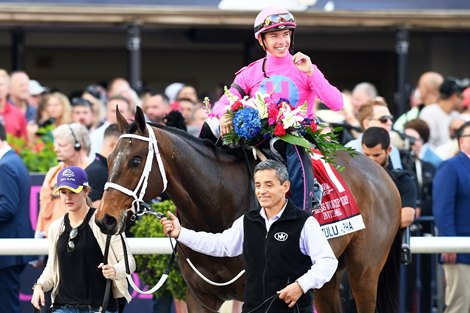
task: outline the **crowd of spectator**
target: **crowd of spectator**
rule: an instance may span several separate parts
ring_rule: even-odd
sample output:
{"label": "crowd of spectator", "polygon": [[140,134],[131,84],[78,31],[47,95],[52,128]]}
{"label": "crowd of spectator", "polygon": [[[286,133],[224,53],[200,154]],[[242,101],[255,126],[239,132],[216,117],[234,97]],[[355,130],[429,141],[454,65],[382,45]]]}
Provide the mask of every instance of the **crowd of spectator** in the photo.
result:
{"label": "crowd of spectator", "polygon": [[[91,193],[94,206],[98,207],[107,173],[106,158],[114,148],[119,134],[117,129],[115,113],[118,109],[128,121],[132,121],[137,105],[142,108],[148,121],[157,124],[164,124],[172,111],[180,111],[185,128],[191,134],[197,137],[204,122],[209,115],[194,86],[178,82],[169,85],[163,90],[145,88],[138,93],[132,89],[128,81],[120,77],[112,79],[106,86],[95,83],[67,96],[63,92],[44,86],[39,82],[31,79],[25,71],[10,72],[0,69],[0,122],[4,127],[8,138],[18,138],[23,140],[29,149],[45,134],[39,130],[46,128],[53,140],[58,163],[51,164],[40,193],[40,210],[35,232],[35,237],[47,237],[48,224],[65,213],[53,191],[59,170],[72,165],[85,169],[89,174],[91,183],[97,186]],[[318,115],[321,122],[344,126],[341,135],[342,143],[362,152],[362,133],[370,128],[379,127],[385,129],[390,137],[390,147],[385,155],[390,159],[390,169],[402,169],[411,173],[417,192],[415,217],[433,216],[433,204],[438,205],[445,199],[440,189],[433,188],[433,181],[445,161],[450,159],[458,163],[455,157],[463,153],[468,157],[459,160],[467,163],[470,156],[465,150],[468,133],[468,123],[470,119],[470,90],[468,80],[461,80],[451,77],[445,78],[438,72],[424,72],[410,95],[408,110],[402,116],[394,117],[386,100],[380,96],[379,90],[370,82],[360,82],[350,91],[343,91],[344,107],[339,113],[324,109],[321,103],[317,103]],[[437,222],[439,232],[458,236],[462,235],[461,229],[470,228],[468,220],[466,226],[445,225],[445,230],[440,229],[441,223]],[[438,174],[436,184],[449,177]],[[459,262],[461,258],[455,257],[452,261]],[[442,219],[442,212],[438,211],[437,216]],[[464,169],[468,164],[459,163]],[[424,232],[433,232],[427,227]],[[448,265],[445,272],[450,272]]]}

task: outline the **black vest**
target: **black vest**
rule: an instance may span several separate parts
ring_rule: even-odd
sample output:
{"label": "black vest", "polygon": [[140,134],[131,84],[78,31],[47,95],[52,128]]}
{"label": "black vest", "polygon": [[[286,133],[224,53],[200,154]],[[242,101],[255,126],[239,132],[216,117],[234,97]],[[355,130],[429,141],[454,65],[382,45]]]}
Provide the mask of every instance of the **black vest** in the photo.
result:
{"label": "black vest", "polygon": [[[267,233],[264,219],[260,215],[258,210],[251,211],[246,214],[244,220],[244,241],[243,248],[246,267],[247,284],[245,290],[243,312],[250,312],[266,300],[307,272],[311,268],[312,264],[310,257],[305,255],[300,251],[299,244],[301,232],[306,220],[311,214],[296,207],[289,201],[280,219],[273,224]],[[285,302],[276,297],[274,301],[270,300],[254,312],[280,313],[298,312],[296,308],[289,308]],[[313,290],[309,291],[300,297],[297,303],[300,312],[305,313],[313,312]]]}

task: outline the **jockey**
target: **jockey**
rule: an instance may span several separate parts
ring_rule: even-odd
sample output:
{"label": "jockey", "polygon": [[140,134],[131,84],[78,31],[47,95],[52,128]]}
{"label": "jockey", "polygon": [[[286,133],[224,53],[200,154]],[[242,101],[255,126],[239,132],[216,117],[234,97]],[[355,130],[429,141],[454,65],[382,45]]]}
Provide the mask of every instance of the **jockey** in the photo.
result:
{"label": "jockey", "polygon": [[[229,89],[231,93],[241,98],[247,95],[252,98],[257,92],[269,94],[276,103],[279,99],[287,100],[294,108],[307,102],[306,118],[314,118],[314,104],[316,96],[332,110],[340,110],[343,106],[342,96],[339,90],[328,82],[323,74],[316,65],[312,64],[310,57],[300,52],[293,54],[294,36],[296,25],[295,17],[287,10],[282,8],[269,7],[262,10],[257,16],[254,23],[254,36],[261,46],[266,52],[266,56],[239,70],[232,84]],[[287,145],[287,150],[280,153],[287,162],[288,170],[291,175],[291,198],[297,206],[306,209],[312,209],[313,191],[313,176],[311,162],[303,148]],[[225,94],[214,106],[213,111],[216,118],[207,120],[201,131],[200,137],[209,138],[217,138],[226,134],[232,129],[232,123],[230,117],[225,114],[225,108],[229,101]],[[272,150],[275,141],[271,140]]]}

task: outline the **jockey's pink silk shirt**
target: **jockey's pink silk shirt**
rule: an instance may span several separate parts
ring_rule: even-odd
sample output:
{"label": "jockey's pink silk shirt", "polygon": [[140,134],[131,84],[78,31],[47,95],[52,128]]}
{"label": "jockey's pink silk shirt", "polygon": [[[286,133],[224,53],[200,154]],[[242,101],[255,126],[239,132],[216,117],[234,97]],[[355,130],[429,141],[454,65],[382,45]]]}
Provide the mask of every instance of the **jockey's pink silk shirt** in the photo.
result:
{"label": "jockey's pink silk shirt", "polygon": [[[314,71],[312,77],[299,71],[292,60],[292,55],[288,54],[284,57],[279,58],[268,54],[266,57],[265,67],[266,73],[269,78],[265,77],[262,69],[264,57],[241,69],[236,75],[234,83],[238,85],[252,98],[256,92],[271,94],[276,103],[280,98],[287,99],[292,106],[296,107],[304,104],[306,100],[308,104],[306,117],[310,118],[314,116],[314,103],[316,96],[327,106],[331,109],[337,111],[343,107],[343,99],[339,90],[328,82],[321,71],[314,65]],[[213,113],[220,118],[225,113],[229,100],[225,94],[215,105],[213,109]],[[235,88],[231,87],[229,91],[241,98],[240,94]]]}

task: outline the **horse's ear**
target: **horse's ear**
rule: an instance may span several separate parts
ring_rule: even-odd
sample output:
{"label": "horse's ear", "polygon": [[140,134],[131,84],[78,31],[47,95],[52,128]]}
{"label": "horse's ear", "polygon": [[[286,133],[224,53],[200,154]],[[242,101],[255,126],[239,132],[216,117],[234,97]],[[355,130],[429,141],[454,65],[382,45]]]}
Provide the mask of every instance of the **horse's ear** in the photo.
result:
{"label": "horse's ear", "polygon": [[126,130],[128,128],[129,124],[122,114],[121,114],[119,110],[118,105],[116,105],[116,115],[117,123],[119,131],[123,134]]}
{"label": "horse's ear", "polygon": [[136,111],[135,117],[135,121],[137,124],[141,132],[144,133],[146,129],[146,123],[144,114],[142,110],[139,106],[137,106]]}

